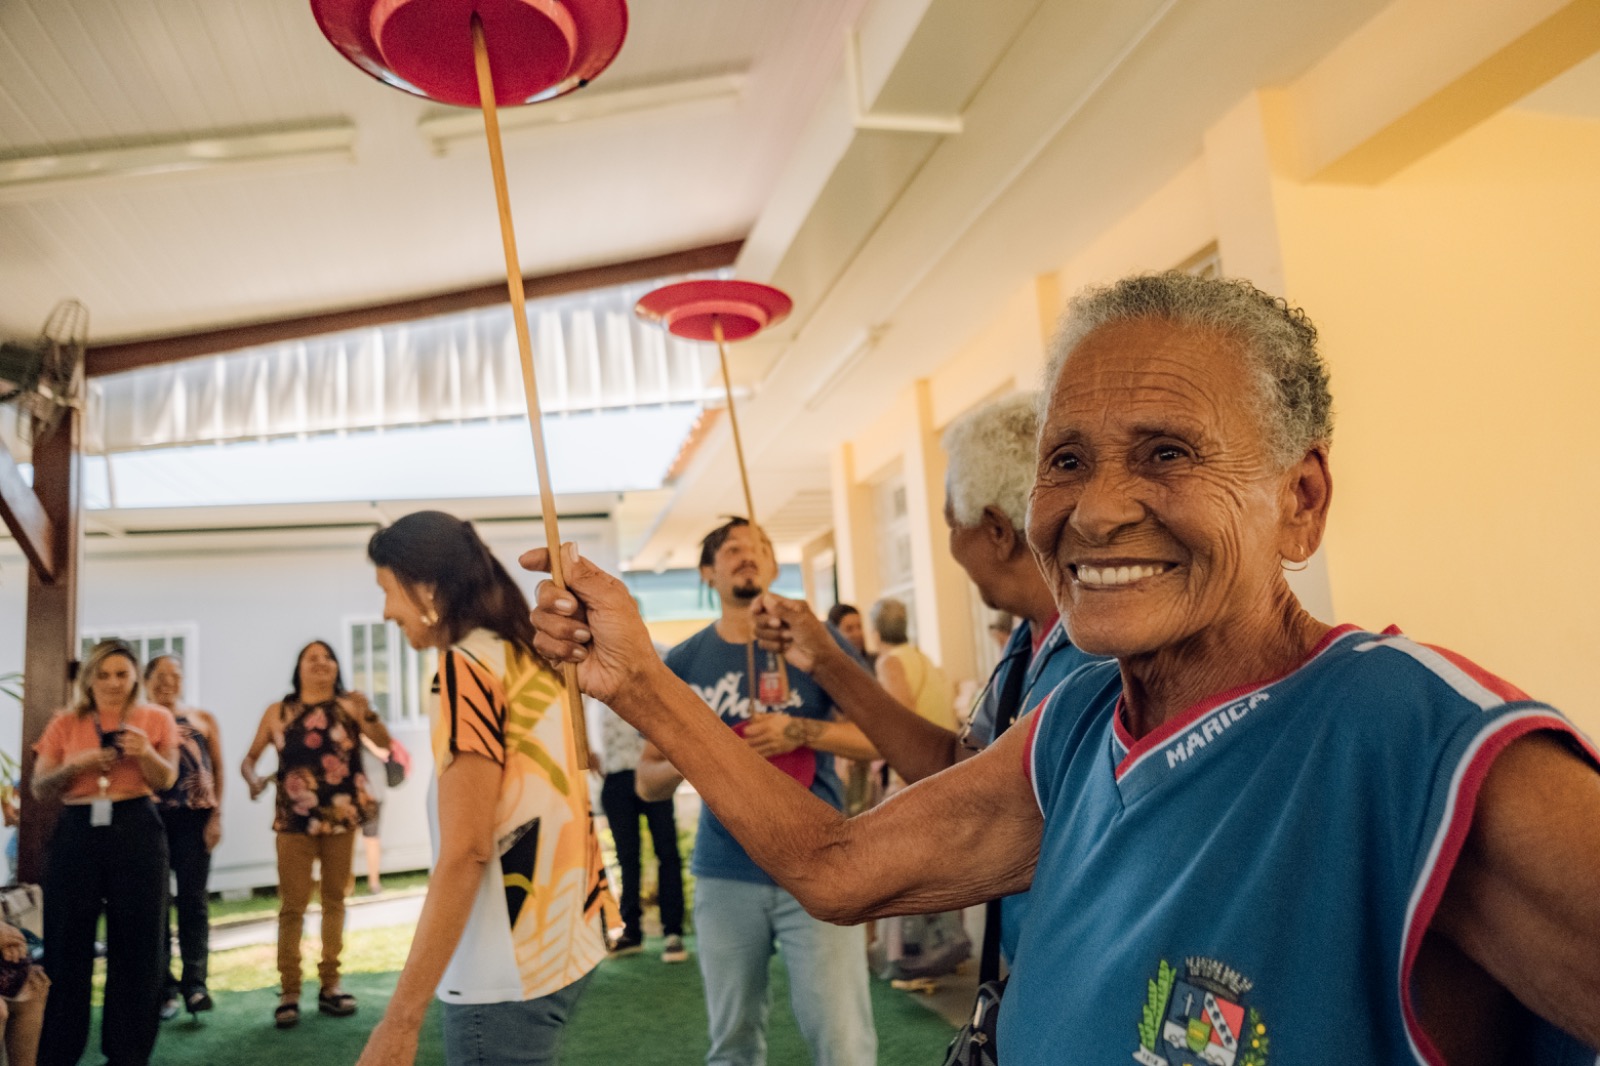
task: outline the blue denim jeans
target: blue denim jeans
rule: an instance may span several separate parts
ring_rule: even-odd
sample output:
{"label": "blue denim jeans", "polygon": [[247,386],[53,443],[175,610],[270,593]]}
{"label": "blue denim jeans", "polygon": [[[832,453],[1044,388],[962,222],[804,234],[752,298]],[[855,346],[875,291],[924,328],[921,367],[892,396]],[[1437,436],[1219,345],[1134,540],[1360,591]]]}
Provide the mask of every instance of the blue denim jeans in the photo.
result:
{"label": "blue denim jeans", "polygon": [[789,974],[793,1012],[816,1066],[874,1066],[878,1046],[871,1010],[863,928],[832,926],[809,916],[790,894],[774,886],[724,879],[700,878],[696,881],[694,913],[698,957],[706,994],[711,1046],[707,1061],[710,1066],[764,1066],[769,1009],[768,966],[775,946],[782,954]]}
{"label": "blue denim jeans", "polygon": [[446,1066],[553,1066],[557,1063],[563,1031],[593,971],[553,994],[529,1001],[477,1004],[442,1003]]}

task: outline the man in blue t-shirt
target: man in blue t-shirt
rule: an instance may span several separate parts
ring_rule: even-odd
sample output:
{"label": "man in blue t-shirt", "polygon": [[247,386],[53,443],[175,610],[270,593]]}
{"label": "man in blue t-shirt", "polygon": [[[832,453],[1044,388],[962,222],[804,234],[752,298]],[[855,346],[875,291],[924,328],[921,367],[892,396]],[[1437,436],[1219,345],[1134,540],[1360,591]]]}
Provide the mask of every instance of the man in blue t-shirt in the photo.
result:
{"label": "man in blue t-shirt", "polygon": [[[795,1018],[818,1066],[871,1066],[876,1060],[876,1037],[870,1004],[863,928],[829,925],[810,916],[754,862],[708,809],[703,807],[691,864],[695,879],[694,922],[709,1019],[711,1066],[761,1066],[765,1061],[768,962],[776,942],[788,967]],[[810,676],[755,647],[751,606],[777,576],[777,565],[768,539],[743,518],[734,518],[713,530],[702,542],[701,576],[720,598],[721,618],[668,652],[666,665],[754,749],[835,809],[842,809],[843,791],[832,756],[871,759],[877,754],[858,727],[833,720],[833,702]],[[640,796],[652,800],[670,795],[682,778],[649,744],[636,771]]]}

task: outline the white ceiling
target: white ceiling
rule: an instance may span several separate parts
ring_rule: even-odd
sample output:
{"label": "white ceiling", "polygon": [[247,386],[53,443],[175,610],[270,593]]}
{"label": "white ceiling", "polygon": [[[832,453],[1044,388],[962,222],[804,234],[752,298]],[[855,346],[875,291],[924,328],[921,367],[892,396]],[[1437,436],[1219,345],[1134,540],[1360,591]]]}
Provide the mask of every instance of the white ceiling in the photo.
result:
{"label": "white ceiling", "polygon": [[[353,159],[121,179],[0,194],[0,331],[32,335],[57,299],[75,295],[91,308],[94,342],[109,341],[353,306],[487,283],[505,275],[485,148],[475,141],[436,157],[417,123],[430,115],[458,112],[386,88],[347,62],[321,36],[306,0],[8,0],[0,5],[0,159],[345,119],[357,129]],[[629,37],[618,59],[585,93],[602,93],[723,73],[745,73],[742,96],[733,106],[696,105],[506,133],[506,159],[521,258],[529,275],[623,260],[741,237],[756,219],[838,59],[844,29],[855,20],[862,0],[633,0]]]}
{"label": "white ceiling", "polygon": [[[739,409],[760,518],[790,547],[830,526],[828,456],[917,378],[928,374],[1038,273],[1054,269],[1199,154],[1204,131],[1253,88],[1288,83],[1385,5],[1376,0],[633,0],[630,37],[614,67],[580,95],[748,70],[737,106],[698,105],[507,133],[508,164],[524,270],[539,274],[748,236],[736,273],[785,287],[797,308],[784,325],[734,348],[735,379],[753,394]],[[85,299],[100,342],[353,306],[493,282],[501,261],[484,151],[470,145],[435,158],[416,123],[438,109],[376,84],[325,45],[303,0],[3,0],[0,4],[0,156],[274,124],[346,119],[356,126],[355,162],[110,182],[38,195],[0,194],[0,331],[31,334],[58,297]],[[725,419],[713,425],[672,489],[622,501],[621,553],[639,566],[680,565],[717,514],[743,511]],[[961,123],[959,134],[882,129],[904,116]],[[847,76],[846,28],[859,40],[860,87]],[[868,335],[878,338],[866,357],[840,370]]]}

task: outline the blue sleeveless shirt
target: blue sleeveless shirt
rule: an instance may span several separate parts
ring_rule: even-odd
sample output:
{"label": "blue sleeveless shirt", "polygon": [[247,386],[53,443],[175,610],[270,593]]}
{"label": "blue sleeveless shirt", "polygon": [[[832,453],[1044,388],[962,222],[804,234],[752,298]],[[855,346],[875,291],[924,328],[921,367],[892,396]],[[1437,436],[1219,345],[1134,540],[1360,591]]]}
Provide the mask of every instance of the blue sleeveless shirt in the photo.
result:
{"label": "blue sleeveless shirt", "polygon": [[[1034,718],[1027,765],[1044,819],[1039,864],[1013,973],[1001,1007],[999,1049],[1008,1064],[1140,1062],[1144,1066],[1260,1066],[1313,1063],[1439,1063],[1438,1053],[1413,1014],[1410,970],[1469,828],[1476,795],[1493,760],[1511,741],[1532,731],[1554,730],[1595,761],[1596,751],[1556,712],[1459,658],[1390,632],[1378,635],[1343,626],[1330,632],[1307,661],[1284,678],[1218,695],[1135,743],[1120,723],[1120,678],[1115,663],[1090,665],[1061,686]],[[1595,1053],[1542,1021],[1522,1062],[1595,1064]]]}

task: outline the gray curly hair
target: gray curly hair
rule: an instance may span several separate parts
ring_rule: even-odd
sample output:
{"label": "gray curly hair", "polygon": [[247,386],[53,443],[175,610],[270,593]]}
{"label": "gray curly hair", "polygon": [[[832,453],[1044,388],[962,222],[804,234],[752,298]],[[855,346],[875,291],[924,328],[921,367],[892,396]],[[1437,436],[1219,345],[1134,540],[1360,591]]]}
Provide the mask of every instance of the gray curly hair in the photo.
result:
{"label": "gray curly hair", "polygon": [[883,643],[890,645],[900,645],[908,642],[909,617],[907,608],[903,601],[892,598],[884,598],[875,602],[870,609],[869,617],[873,628]]}
{"label": "gray curly hair", "polygon": [[1333,417],[1328,371],[1316,347],[1317,331],[1303,311],[1241,279],[1209,279],[1174,271],[1126,277],[1112,285],[1087,289],[1072,299],[1061,327],[1052,343],[1040,410],[1049,402],[1068,356],[1090,334],[1115,323],[1146,318],[1217,332],[1238,342],[1251,364],[1257,386],[1255,408],[1273,459],[1284,469],[1298,461],[1314,446],[1331,444]]}
{"label": "gray curly hair", "polygon": [[953,518],[961,529],[978,525],[985,507],[994,506],[1007,516],[1018,531],[1025,528],[1029,493],[1035,477],[1040,400],[1038,393],[1028,392],[996,401],[969,413],[952,423],[943,434],[942,445],[948,456],[947,493]]}

